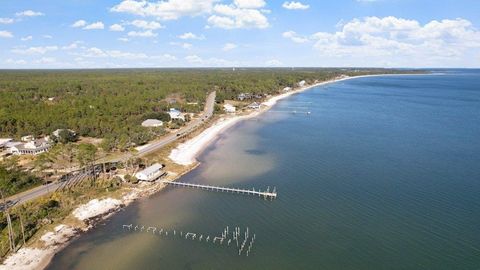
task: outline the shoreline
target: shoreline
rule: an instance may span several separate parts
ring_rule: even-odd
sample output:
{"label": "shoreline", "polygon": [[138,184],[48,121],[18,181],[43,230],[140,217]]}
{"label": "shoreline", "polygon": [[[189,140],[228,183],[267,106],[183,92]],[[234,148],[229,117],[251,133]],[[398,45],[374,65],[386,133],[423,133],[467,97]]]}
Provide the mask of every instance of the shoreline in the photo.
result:
{"label": "shoreline", "polygon": [[[43,248],[28,245],[19,249],[16,253],[6,257],[0,266],[0,270],[7,269],[13,270],[18,269],[44,269],[48,266],[55,255],[69,244],[74,239],[81,236],[82,232],[86,232],[91,229],[102,220],[106,219],[118,211],[126,207],[131,203],[139,199],[146,198],[163,189],[166,186],[159,183],[140,185],[124,192],[120,199],[114,199],[110,197],[93,199],[84,204],[80,205],[69,214],[67,218],[74,216],[81,222],[81,225],[69,225],[61,224],[57,226],[52,230],[45,233],[39,238],[43,243]],[[288,92],[273,96],[261,103],[261,108],[243,115],[239,115],[225,116],[216,121],[210,126],[194,137],[185,142],[178,145],[171,151],[169,157],[174,163],[185,166],[185,170],[178,174],[169,174],[171,181],[175,181],[185,174],[190,172],[200,165],[196,158],[221,134],[241,121],[257,117],[271,109],[277,102],[293,95],[298,94],[311,89],[315,87],[352,79],[369,77],[386,76],[425,75],[428,74],[374,74],[337,78],[320,82],[302,87]]]}

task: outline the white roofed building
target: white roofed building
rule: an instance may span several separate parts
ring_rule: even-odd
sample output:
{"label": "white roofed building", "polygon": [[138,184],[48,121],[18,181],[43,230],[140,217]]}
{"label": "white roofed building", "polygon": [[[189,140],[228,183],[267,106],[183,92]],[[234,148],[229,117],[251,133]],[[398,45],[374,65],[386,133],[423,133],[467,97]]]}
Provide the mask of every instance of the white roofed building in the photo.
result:
{"label": "white roofed building", "polygon": [[12,154],[17,155],[37,155],[48,151],[51,147],[48,137],[45,137],[45,138],[33,140],[30,141],[25,143],[19,143],[21,142],[16,143],[10,142],[9,152]]}
{"label": "white roofed building", "polygon": [[235,113],[236,111],[236,107],[230,104],[224,104],[223,107],[225,112],[230,113]]}
{"label": "white roofed building", "polygon": [[169,112],[167,113],[171,116],[170,117],[172,120],[177,119],[184,121],[185,121],[184,115],[182,114],[180,110],[174,108],[170,108]]}
{"label": "white roofed building", "polygon": [[154,164],[148,167],[143,170],[136,173],[135,176],[138,180],[142,181],[146,181],[150,182],[154,181],[163,175],[164,173],[162,169],[164,165],[157,163]]}

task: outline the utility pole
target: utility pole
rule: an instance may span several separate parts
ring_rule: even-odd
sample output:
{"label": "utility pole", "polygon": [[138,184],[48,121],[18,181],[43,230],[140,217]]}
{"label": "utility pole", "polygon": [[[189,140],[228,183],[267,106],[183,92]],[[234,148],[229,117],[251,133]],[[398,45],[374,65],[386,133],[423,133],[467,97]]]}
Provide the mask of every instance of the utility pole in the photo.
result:
{"label": "utility pole", "polygon": [[10,250],[13,252],[15,252],[15,240],[14,233],[12,225],[10,216],[8,210],[8,206],[5,200],[5,198],[1,189],[0,190],[0,194],[2,198],[3,206],[4,204],[5,209],[4,211],[7,219],[8,237],[9,238]]}

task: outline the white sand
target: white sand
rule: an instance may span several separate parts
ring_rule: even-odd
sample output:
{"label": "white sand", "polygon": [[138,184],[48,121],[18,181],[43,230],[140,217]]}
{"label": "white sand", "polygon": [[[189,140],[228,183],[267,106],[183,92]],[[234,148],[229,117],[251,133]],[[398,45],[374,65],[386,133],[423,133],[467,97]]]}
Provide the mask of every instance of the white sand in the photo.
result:
{"label": "white sand", "polygon": [[358,76],[354,77],[346,77],[339,79],[327,81],[307,86],[288,92],[274,96],[262,103],[262,108],[247,115],[227,117],[221,119],[205,130],[200,134],[184,143],[179,145],[171,151],[169,158],[174,162],[180,165],[190,165],[197,162],[196,157],[220,134],[238,122],[242,120],[254,117],[266,111],[276,104],[279,100],[284,99],[290,96],[304,91],[317,86],[339,81],[355,78],[364,77],[362,76]]}
{"label": "white sand", "polygon": [[73,215],[77,218],[82,221],[86,221],[95,217],[106,214],[118,208],[122,205],[122,201],[110,198],[107,198],[102,200],[94,199],[85,204],[82,205],[73,211]]}

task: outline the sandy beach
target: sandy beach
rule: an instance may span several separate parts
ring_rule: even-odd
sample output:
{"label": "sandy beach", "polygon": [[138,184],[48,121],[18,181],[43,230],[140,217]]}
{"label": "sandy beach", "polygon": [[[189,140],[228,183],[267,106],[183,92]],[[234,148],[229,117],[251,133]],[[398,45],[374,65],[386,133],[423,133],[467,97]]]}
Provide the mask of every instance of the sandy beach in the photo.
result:
{"label": "sandy beach", "polygon": [[[75,227],[63,224],[58,225],[52,230],[45,233],[40,239],[43,243],[42,247],[23,247],[14,254],[6,258],[0,268],[0,270],[17,270],[44,269],[49,263],[54,254],[67,245],[70,240],[81,233],[93,228],[95,221],[107,218],[120,209],[128,205],[133,201],[140,198],[146,197],[162,189],[164,186],[158,183],[151,185],[141,185],[125,194],[119,199],[108,198],[94,199],[85,204],[81,205],[74,210],[71,215],[78,219],[83,225]],[[194,165],[198,163],[196,159],[201,152],[222,133],[239,122],[251,118],[256,117],[272,108],[278,101],[310,89],[314,87],[355,78],[375,76],[386,76],[384,75],[364,75],[366,76],[343,77],[306,86],[278,95],[274,96],[263,102],[261,108],[242,115],[235,115],[222,117],[198,135],[173,149],[169,156],[172,161],[180,165]],[[172,175],[170,180],[178,179],[181,175]],[[191,166],[190,170],[195,168],[195,166]]]}

